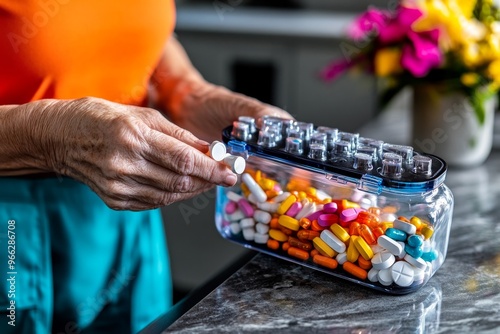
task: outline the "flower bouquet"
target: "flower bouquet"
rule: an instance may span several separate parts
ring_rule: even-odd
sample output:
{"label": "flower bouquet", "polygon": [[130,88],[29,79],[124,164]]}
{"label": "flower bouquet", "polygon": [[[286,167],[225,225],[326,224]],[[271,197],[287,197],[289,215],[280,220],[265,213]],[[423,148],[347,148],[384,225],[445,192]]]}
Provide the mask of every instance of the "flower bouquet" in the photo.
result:
{"label": "flower bouquet", "polygon": [[460,91],[468,98],[480,124],[485,122],[485,101],[497,94],[500,87],[500,13],[492,0],[404,0],[395,3],[397,7],[382,10],[371,8],[357,18],[348,29],[349,42],[343,42],[340,46],[344,58],[329,65],[322,74],[325,79],[331,80],[353,67],[361,67],[378,77],[386,79],[386,87],[380,97],[381,105],[387,104],[404,86],[414,86],[425,83],[440,83],[449,92]]}

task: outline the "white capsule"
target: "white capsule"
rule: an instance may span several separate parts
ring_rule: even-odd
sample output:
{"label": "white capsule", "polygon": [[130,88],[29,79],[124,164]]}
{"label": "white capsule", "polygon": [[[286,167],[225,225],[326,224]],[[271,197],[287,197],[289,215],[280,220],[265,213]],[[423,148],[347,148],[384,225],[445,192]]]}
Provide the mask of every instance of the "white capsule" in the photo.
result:
{"label": "white capsule", "polygon": [[241,220],[241,219],[245,218],[245,214],[239,209],[236,210],[236,211],[231,214],[228,214],[227,216],[228,220],[232,222]]}
{"label": "white capsule", "polygon": [[391,275],[394,282],[398,285],[402,287],[407,287],[411,285],[414,281],[414,271],[409,263],[402,261],[398,261],[392,266],[391,271]]}
{"label": "white capsule", "polygon": [[271,220],[272,218],[271,214],[265,211],[259,210],[255,210],[254,213],[253,217],[256,222],[264,224],[268,224]]}
{"label": "white capsule", "polygon": [[414,235],[416,232],[416,226],[412,224],[396,219],[393,223],[394,228],[398,229],[403,231],[409,235]]}
{"label": "white capsule", "polygon": [[226,194],[226,197],[230,200],[234,202],[238,202],[239,200],[243,198],[244,197],[232,191],[228,191]]}
{"label": "white capsule", "polygon": [[289,192],[284,192],[280,194],[273,198],[273,202],[278,203],[280,203],[289,197],[292,194]]}
{"label": "white capsule", "polygon": [[232,234],[235,235],[239,234],[241,231],[241,227],[239,223],[235,222],[230,224],[230,229]]}
{"label": "white capsule", "polygon": [[425,270],[427,266],[427,265],[426,261],[421,258],[417,258],[417,259],[408,254],[406,254],[404,258],[405,261],[412,265],[421,270]]}
{"label": "white capsule", "polygon": [[240,225],[242,229],[250,228],[255,226],[255,222],[253,218],[245,218],[240,221]]}
{"label": "white capsule", "polygon": [[267,234],[270,228],[268,227],[270,226],[265,224],[259,223],[255,225],[255,231],[261,234]]}
{"label": "white capsule", "polygon": [[256,204],[259,209],[265,211],[274,213],[275,212],[276,212],[280,204],[278,203],[264,202],[260,202]]}
{"label": "white capsule", "polygon": [[404,249],[402,247],[399,243],[391,238],[387,237],[389,236],[382,235],[377,239],[377,243],[391,253],[396,256],[399,256]]}
{"label": "white capsule", "polygon": [[313,203],[306,203],[303,207],[295,217],[295,219],[299,220],[303,218],[304,217],[308,216],[314,212],[315,212],[315,204]]}
{"label": "white capsule", "polygon": [[406,255],[405,247],[405,243],[401,241],[397,241],[397,242],[401,247],[401,251],[399,255],[396,255],[397,259],[400,260],[404,259],[404,258]]}
{"label": "white capsule", "polygon": [[244,158],[240,156],[235,156],[228,154],[223,158],[223,160],[224,164],[230,168],[234,173],[238,174],[242,174],[244,171],[246,167],[246,162]]}
{"label": "white capsule", "polygon": [[253,228],[245,228],[247,229],[243,229],[243,238],[248,241],[253,241],[255,236],[255,232]]}
{"label": "white capsule", "polygon": [[242,176],[242,180],[248,188],[249,190],[255,197],[258,202],[264,202],[267,200],[267,196],[263,189],[260,187],[250,174],[246,173],[245,172]]}
{"label": "white capsule", "polygon": [[331,199],[331,196],[324,191],[319,189],[317,189],[316,192],[316,198],[317,196],[318,200],[323,201],[327,199]]}
{"label": "white capsule", "polygon": [[259,244],[266,244],[269,238],[269,235],[267,234],[255,233],[254,236],[254,241]]}
{"label": "white capsule", "polygon": [[377,282],[378,280],[378,272],[380,271],[374,268],[371,268],[368,272],[368,279],[372,282]]}
{"label": "white capsule", "polygon": [[337,252],[339,253],[343,253],[346,251],[346,247],[344,243],[330,231],[328,230],[323,230],[320,235],[320,238],[329,246]]}
{"label": "white capsule", "polygon": [[380,216],[380,221],[385,222],[392,222],[397,218],[395,214],[391,213],[382,213]]}
{"label": "white capsule", "polygon": [[339,253],[336,257],[336,259],[339,265],[343,265],[347,260],[347,255],[344,251],[343,253]]}
{"label": "white capsule", "polygon": [[226,147],[223,142],[217,141],[213,141],[215,142],[212,142],[209,148],[209,153],[212,158],[216,161],[222,161],[226,155]]}
{"label": "white capsule", "polygon": [[256,197],[251,193],[250,193],[247,198],[248,201],[253,204],[256,205],[259,203]]}

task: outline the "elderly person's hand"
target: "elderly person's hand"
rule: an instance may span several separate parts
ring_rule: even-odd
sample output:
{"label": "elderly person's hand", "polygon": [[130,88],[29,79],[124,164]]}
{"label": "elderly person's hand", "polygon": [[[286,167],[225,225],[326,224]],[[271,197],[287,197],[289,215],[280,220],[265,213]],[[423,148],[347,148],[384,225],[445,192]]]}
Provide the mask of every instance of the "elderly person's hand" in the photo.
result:
{"label": "elderly person's hand", "polygon": [[[25,146],[30,146],[30,152],[36,152],[36,157],[42,169],[69,176],[83,182],[89,186],[113,209],[141,210],[154,208],[191,197],[216,185],[230,186],[236,182],[236,176],[226,166],[213,160],[205,154],[208,150],[208,144],[198,139],[189,132],[171,123],[157,111],[153,109],[123,105],[96,98],[84,98],[76,100],[47,100],[25,105],[22,111],[16,110],[17,114],[22,113],[25,121],[24,133],[30,134],[22,140],[30,140]],[[43,108],[32,107],[42,104]]]}

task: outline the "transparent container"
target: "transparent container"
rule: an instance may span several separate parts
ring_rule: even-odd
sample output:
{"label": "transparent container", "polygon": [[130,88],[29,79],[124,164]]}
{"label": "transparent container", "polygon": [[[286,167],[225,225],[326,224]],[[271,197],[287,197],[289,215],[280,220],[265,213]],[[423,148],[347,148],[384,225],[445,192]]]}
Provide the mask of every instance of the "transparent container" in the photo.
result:
{"label": "transparent container", "polygon": [[[261,127],[239,139],[231,126],[223,130],[223,138],[231,154],[246,158],[246,168],[235,186],[228,188],[219,187],[217,191],[216,214],[216,226],[222,237],[246,247],[378,290],[393,294],[405,294],[415,291],[424,285],[442,265],[446,256],[453,206],[453,195],[444,183],[447,168],[445,162],[436,156],[414,152],[413,148],[361,137],[357,134],[345,134],[334,139],[329,148],[317,143],[309,144],[307,140],[285,135],[274,143],[267,141],[262,146],[263,138],[270,138],[267,133],[266,122],[260,121]],[[368,150],[371,142],[377,150]]]}

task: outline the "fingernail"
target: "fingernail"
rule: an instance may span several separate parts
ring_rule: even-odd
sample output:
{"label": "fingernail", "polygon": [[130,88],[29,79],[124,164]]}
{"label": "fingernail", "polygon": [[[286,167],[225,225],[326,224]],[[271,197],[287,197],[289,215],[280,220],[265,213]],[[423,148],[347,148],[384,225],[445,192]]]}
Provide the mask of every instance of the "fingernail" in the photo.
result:
{"label": "fingernail", "polygon": [[225,184],[228,186],[232,186],[236,183],[237,179],[237,176],[234,174],[230,174],[226,176],[225,180]]}
{"label": "fingernail", "polygon": [[203,140],[199,139],[198,139],[194,142],[197,144],[203,146],[208,146],[211,145],[207,142]]}

